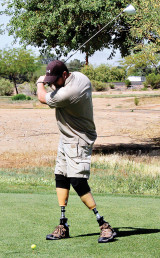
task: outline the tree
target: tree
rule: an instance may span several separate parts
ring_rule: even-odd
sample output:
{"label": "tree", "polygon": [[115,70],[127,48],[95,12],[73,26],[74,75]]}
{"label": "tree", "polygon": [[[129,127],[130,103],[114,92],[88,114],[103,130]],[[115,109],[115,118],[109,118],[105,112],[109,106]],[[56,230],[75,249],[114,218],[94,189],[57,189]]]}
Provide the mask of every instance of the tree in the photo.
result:
{"label": "tree", "polygon": [[67,66],[69,70],[69,71],[73,72],[74,71],[78,71],[84,66],[84,62],[79,61],[81,60],[75,59],[73,60],[71,60],[68,64],[67,62]]}
{"label": "tree", "polygon": [[140,42],[137,46],[133,48],[132,55],[126,57],[123,63],[125,66],[129,68],[129,73],[134,71],[139,72],[143,74],[148,69],[154,68],[157,74],[158,72],[158,65],[160,61],[160,14],[159,16],[160,10],[160,0],[151,0],[153,1],[148,0],[140,1],[137,0],[133,2],[137,10],[136,14],[132,23],[131,33],[134,39],[135,37],[139,38]]}
{"label": "tree", "polygon": [[18,78],[23,75],[27,75],[31,76],[38,66],[37,58],[35,58],[32,52],[33,51],[22,49],[24,48],[15,48],[11,49],[8,49],[0,50],[0,75],[3,77],[9,78],[14,84],[15,89],[17,94],[18,94],[17,83]]}
{"label": "tree", "polygon": [[[88,0],[50,0],[46,1],[38,0],[27,1],[21,0],[10,0],[3,2],[6,5],[5,14],[12,16],[8,26],[9,35],[14,35],[15,38],[20,38],[20,42],[26,45],[30,45],[37,46],[43,49],[54,49],[59,58],[62,54],[67,55],[72,50],[78,49],[81,45],[120,13],[128,4],[127,0],[120,1]],[[86,64],[89,57],[97,50],[102,50],[105,48],[114,48],[110,57],[114,54],[115,50],[119,48],[122,56],[129,54],[129,48],[134,44],[138,42],[138,38],[137,37],[131,40],[130,25],[133,19],[124,14],[112,23],[104,30],[81,49],[82,53],[86,53]]]}
{"label": "tree", "polygon": [[50,61],[58,59],[57,58],[55,54],[50,52],[51,51],[47,52],[49,51],[45,51],[44,53],[42,52],[40,56],[40,60],[39,60],[41,64],[48,64]]}
{"label": "tree", "polygon": [[137,10],[133,20],[132,21],[132,26],[131,31],[133,38],[138,37],[144,45],[145,42],[149,43],[153,43],[157,46],[160,46],[160,1],[158,0],[142,0],[144,1],[135,0],[134,3],[133,3]]}
{"label": "tree", "polygon": [[159,47],[155,45],[157,44],[152,43],[144,45],[139,45],[136,49],[135,47],[136,52],[131,55],[127,56],[122,63],[124,66],[124,67],[128,69],[128,74],[131,74],[133,70],[134,71],[138,71],[137,70],[141,71],[142,75],[144,75],[143,72],[144,71],[145,73],[145,70],[150,68],[154,68],[156,73],[160,72],[159,71],[158,66],[159,66],[160,58]]}

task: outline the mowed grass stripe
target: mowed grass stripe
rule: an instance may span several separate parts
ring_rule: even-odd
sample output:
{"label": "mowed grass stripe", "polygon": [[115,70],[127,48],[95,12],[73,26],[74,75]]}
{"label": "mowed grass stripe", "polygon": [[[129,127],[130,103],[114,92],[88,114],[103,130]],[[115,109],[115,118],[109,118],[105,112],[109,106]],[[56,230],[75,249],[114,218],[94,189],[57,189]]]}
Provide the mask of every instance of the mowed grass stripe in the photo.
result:
{"label": "mowed grass stripe", "polygon": [[[160,251],[159,247],[160,239],[160,226],[159,222],[160,206],[160,198],[121,197],[100,195],[96,195],[95,199],[98,205],[97,207],[100,213],[119,231],[119,235],[115,241],[107,244],[98,244],[97,240],[99,235],[99,228],[93,213],[84,206],[77,195],[70,194],[69,202],[66,213],[70,227],[70,232],[71,238],[59,241],[46,241],[45,236],[52,231],[54,227],[58,224],[60,215],[60,209],[58,206],[56,194],[50,194],[46,195],[40,194],[22,194],[0,193],[1,211],[0,222],[1,226],[0,237],[0,257],[160,257]],[[31,249],[31,244],[37,244],[37,249],[33,252]]]}

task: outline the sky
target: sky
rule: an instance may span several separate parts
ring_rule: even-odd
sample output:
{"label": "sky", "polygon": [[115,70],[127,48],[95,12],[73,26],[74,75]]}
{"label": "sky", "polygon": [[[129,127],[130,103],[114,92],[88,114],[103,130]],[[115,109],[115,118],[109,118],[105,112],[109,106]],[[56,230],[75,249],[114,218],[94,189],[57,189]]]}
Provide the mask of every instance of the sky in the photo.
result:
{"label": "sky", "polygon": [[[89,58],[89,64],[91,64],[94,66],[98,66],[101,64],[106,64],[110,65],[115,66],[119,65],[119,61],[122,60],[119,50],[117,50],[115,55],[111,60],[107,60],[111,52],[111,50],[107,49],[102,50],[104,51],[96,51],[94,55],[90,57]],[[13,42],[14,40],[12,36],[8,36],[7,30],[4,34],[0,35],[0,49],[3,49],[9,47],[9,48],[16,47],[20,47],[20,46],[17,41],[17,43],[13,45]],[[85,54],[80,53],[80,51],[78,51],[75,55],[68,60],[68,62],[71,60],[78,59],[81,61],[85,61]],[[4,24],[5,27],[7,23],[9,21],[9,17],[8,17],[5,15],[0,15],[0,24]],[[39,53],[38,48],[35,48],[31,46],[28,46],[27,49],[32,49],[35,54],[38,55]],[[73,53],[69,53],[68,58],[71,54]],[[67,59],[65,56],[64,59]]]}

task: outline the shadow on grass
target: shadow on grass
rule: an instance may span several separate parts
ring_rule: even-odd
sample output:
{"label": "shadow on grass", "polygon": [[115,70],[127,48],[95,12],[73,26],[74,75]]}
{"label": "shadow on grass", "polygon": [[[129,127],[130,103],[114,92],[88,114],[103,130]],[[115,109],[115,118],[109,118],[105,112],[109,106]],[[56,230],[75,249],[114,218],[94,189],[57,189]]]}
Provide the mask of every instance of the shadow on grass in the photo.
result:
{"label": "shadow on grass", "polygon": [[[134,235],[148,234],[152,234],[159,233],[160,231],[160,229],[153,229],[139,228],[127,227],[124,227],[120,228],[115,228],[116,233],[117,231],[117,236],[120,237],[124,237]],[[127,229],[125,230],[122,229]],[[121,229],[123,230],[120,230]]]}
{"label": "shadow on grass", "polygon": [[[160,229],[152,229],[140,228],[126,227],[122,227],[120,228],[114,228],[114,229],[117,233],[117,237],[125,237],[135,235],[148,234],[152,234],[159,233],[160,231]],[[98,235],[101,233],[93,233],[89,234],[84,234],[76,236],[76,237],[80,237],[93,236]]]}

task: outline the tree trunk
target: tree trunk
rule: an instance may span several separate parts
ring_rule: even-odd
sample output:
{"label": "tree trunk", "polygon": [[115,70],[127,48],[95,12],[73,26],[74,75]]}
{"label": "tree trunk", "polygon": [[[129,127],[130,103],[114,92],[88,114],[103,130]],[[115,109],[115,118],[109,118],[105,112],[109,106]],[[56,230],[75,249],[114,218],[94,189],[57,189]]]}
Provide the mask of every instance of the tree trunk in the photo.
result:
{"label": "tree trunk", "polygon": [[17,95],[18,93],[18,89],[16,85],[16,80],[17,79],[13,78],[13,81],[16,92]]}
{"label": "tree trunk", "polygon": [[88,52],[86,52],[86,64],[88,67]]}

